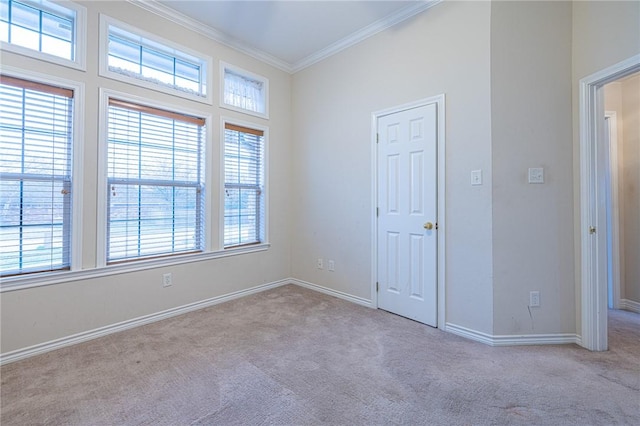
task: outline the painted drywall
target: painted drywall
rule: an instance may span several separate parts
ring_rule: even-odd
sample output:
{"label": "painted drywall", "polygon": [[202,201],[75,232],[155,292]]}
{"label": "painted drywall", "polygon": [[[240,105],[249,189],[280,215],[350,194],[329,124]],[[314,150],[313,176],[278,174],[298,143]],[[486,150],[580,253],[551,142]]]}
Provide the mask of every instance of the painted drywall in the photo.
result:
{"label": "painted drywall", "polygon": [[[293,172],[292,273],[294,277],[362,298],[372,299],[373,266],[371,253],[374,203],[372,197],[373,171],[372,112],[444,93],[446,99],[446,322],[486,333],[493,332],[492,317],[491,148],[489,72],[489,33],[491,3],[485,2],[444,2],[343,52],[293,75],[293,140],[292,150]],[[317,269],[315,261],[319,258],[335,260],[335,272]],[[470,171],[483,169],[484,186],[470,186]]]}
{"label": "painted drywall", "polygon": [[640,303],[640,254],[640,73],[621,82],[621,113],[623,125],[622,149],[623,153],[622,170],[622,181],[621,196],[624,200],[622,219],[622,226],[624,234],[624,284],[622,297],[633,302]]}
{"label": "painted drywall", "polygon": [[640,53],[640,1],[575,1],[572,5],[572,68],[573,149],[574,213],[574,252],[576,297],[575,302],[577,331],[581,331],[581,275],[580,268],[581,244],[580,221],[580,181],[579,104],[579,83],[582,79]]}
{"label": "painted drywall", "polygon": [[[571,90],[571,2],[514,2],[494,2],[491,11],[491,62],[492,158],[493,170],[492,191],[493,209],[494,335],[575,333],[573,245]],[[544,184],[528,184],[528,168],[544,168]],[[529,307],[530,291],[540,291],[540,307]]]}
{"label": "painted drywall", "polygon": [[[1,63],[85,83],[85,134],[80,142],[84,147],[84,190],[82,194],[83,217],[82,240],[82,264],[84,269],[96,268],[96,223],[98,171],[98,126],[99,88],[104,87],[182,106],[213,115],[213,151],[207,154],[207,166],[213,168],[212,181],[207,183],[217,206],[220,183],[219,169],[220,115],[269,126],[269,233],[271,246],[267,251],[182,265],[57,284],[43,287],[4,292],[0,295],[1,323],[0,351],[4,353],[127,320],[282,279],[290,276],[290,166],[291,162],[290,149],[290,75],[126,2],[82,2],[87,9],[88,25],[87,68],[85,72],[47,63],[2,51]],[[99,12],[214,57],[213,76],[214,105],[207,105],[171,96],[98,76],[98,32]],[[269,121],[218,108],[218,59],[267,77],[271,90]],[[173,286],[164,289],[160,283],[163,272],[173,272]],[[217,224],[219,211],[213,208],[213,223]],[[212,238],[218,235],[217,225],[211,231]]]}
{"label": "painted drywall", "polygon": [[640,73],[636,75],[604,85],[604,96],[605,110],[615,112],[617,120],[618,172],[618,209],[620,232],[619,240],[620,264],[620,299],[627,300],[640,303],[640,265],[637,261],[640,256],[640,198],[639,194],[640,184]]}
{"label": "painted drywall", "polygon": [[[603,87],[604,99],[604,108],[606,112],[611,112],[615,113],[616,121],[615,121],[617,137],[616,145],[617,149],[617,170],[618,192],[617,196],[619,229],[618,239],[611,242],[616,245],[619,255],[619,265],[617,265],[620,271],[620,291],[619,298],[624,299],[625,289],[624,291],[625,281],[624,272],[626,264],[624,253],[625,236],[624,219],[624,208],[625,204],[623,170],[624,155],[623,148],[624,133],[622,115],[622,84],[618,80],[607,84]],[[614,307],[618,307],[618,301],[614,301]]]}

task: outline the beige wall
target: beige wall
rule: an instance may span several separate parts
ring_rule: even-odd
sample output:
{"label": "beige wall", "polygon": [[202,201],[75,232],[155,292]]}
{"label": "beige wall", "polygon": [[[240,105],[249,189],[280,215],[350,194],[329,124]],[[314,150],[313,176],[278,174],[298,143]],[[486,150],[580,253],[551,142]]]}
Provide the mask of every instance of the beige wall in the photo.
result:
{"label": "beige wall", "polygon": [[[293,82],[293,184],[292,273],[294,277],[367,299],[372,299],[372,183],[373,179],[371,125],[373,112],[442,93],[446,94],[446,299],[446,321],[487,333],[492,333],[491,162],[489,45],[490,4],[483,2],[445,2],[370,39],[294,75]],[[336,260],[336,271],[318,270],[315,263],[317,258]],[[484,186],[470,186],[470,170],[483,169]]]}
{"label": "beige wall", "polygon": [[[573,245],[571,90],[571,2],[493,2],[491,17],[491,78],[493,193],[493,254],[494,335],[562,333],[575,333]],[[544,184],[528,184],[529,167],[544,167]],[[529,310],[529,292],[540,291],[540,307]]]}
{"label": "beige wall", "polygon": [[572,41],[573,142],[574,208],[574,247],[575,271],[577,332],[581,330],[581,287],[580,258],[581,254],[580,221],[579,116],[579,83],[582,79],[640,53],[640,1],[574,1],[572,15],[573,22]]}
{"label": "beige wall", "polygon": [[[371,113],[441,93],[446,95],[446,322],[490,334],[580,333],[578,83],[585,76],[640,53],[640,2],[493,2],[446,2],[292,76],[125,2],[87,2],[90,40],[86,73],[3,52],[1,62],[86,83],[83,219],[83,266],[88,269],[96,266],[98,87],[129,92],[213,114],[216,126],[221,114],[270,126],[270,249],[265,252],[1,293],[1,349],[3,353],[291,276],[358,297],[371,300],[373,226]],[[271,105],[269,122],[228,111],[181,99],[97,76],[98,22],[99,11],[263,76],[270,79]],[[526,184],[528,167],[545,167],[545,185]],[[533,289],[541,291],[541,307],[527,312],[528,293]],[[334,259],[336,272],[316,269],[316,258]],[[470,170],[483,169],[484,186],[470,186]],[[161,274],[170,270],[174,275],[174,286],[162,289]],[[219,175],[213,172],[213,199],[218,199]],[[207,164],[215,168],[220,158],[214,150]],[[217,95],[218,63],[214,67],[214,86]],[[219,146],[219,131],[213,131],[214,146]]]}
{"label": "beige wall", "polygon": [[624,233],[624,273],[622,293],[621,297],[625,299],[640,303],[640,244],[640,73],[621,82],[621,116],[623,124],[622,150],[623,160],[621,164],[622,181],[621,196],[624,200],[621,226]]}
{"label": "beige wall", "polygon": [[620,232],[619,238],[620,262],[620,298],[640,303],[640,264],[637,260],[640,256],[640,107],[640,73],[608,84],[604,88],[605,110],[615,112],[617,119],[618,175],[619,194],[618,199],[618,208]]}
{"label": "beige wall", "polygon": [[[285,278],[290,276],[290,208],[290,75],[215,42],[126,2],[85,2],[88,18],[88,55],[86,72],[41,62],[6,52],[2,52],[2,64],[18,67],[85,83],[85,133],[82,142],[84,149],[84,191],[82,195],[83,215],[83,268],[90,269],[96,267],[97,160],[99,87],[104,87],[186,107],[213,115],[213,152],[208,153],[207,166],[213,168],[213,180],[207,183],[215,201],[219,199],[219,121],[221,115],[269,126],[270,143],[269,184],[270,219],[269,228],[271,247],[268,251],[194,263],[109,276],[2,293],[0,298],[1,320],[1,353],[6,352],[146,315]],[[98,76],[98,13],[102,13],[214,57],[213,76],[214,105],[206,105],[104,78]],[[268,77],[272,94],[270,105],[270,120],[264,120],[218,108],[218,59]],[[161,284],[161,274],[169,271],[173,273],[173,286],[165,289]],[[217,204],[212,213],[217,217]]]}

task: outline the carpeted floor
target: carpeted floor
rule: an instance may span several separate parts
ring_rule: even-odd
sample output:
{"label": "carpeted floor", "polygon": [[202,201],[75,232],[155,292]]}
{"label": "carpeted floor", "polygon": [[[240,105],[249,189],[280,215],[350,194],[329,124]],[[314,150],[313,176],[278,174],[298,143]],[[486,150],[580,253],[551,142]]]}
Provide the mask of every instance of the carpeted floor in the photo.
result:
{"label": "carpeted floor", "polygon": [[290,285],[3,366],[1,372],[1,426],[46,424],[51,425],[244,425],[267,424],[300,425],[322,424],[345,425],[405,424],[410,425],[587,425],[640,424],[640,315],[619,311],[610,312],[610,352],[592,353],[575,345],[495,348],[467,340],[382,311],[369,309],[311,291]]}

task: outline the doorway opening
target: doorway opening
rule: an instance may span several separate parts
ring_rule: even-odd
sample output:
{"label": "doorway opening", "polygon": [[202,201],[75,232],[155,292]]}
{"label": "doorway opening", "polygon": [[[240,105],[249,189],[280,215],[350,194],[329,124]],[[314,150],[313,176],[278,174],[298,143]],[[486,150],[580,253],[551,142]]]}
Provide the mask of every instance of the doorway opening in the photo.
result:
{"label": "doorway opening", "polygon": [[609,303],[609,281],[613,284],[610,300],[615,303],[616,261],[619,269],[620,261],[616,260],[614,248],[618,245],[620,232],[616,236],[616,207],[612,189],[612,168],[609,142],[611,137],[611,116],[605,120],[604,89],[605,85],[640,71],[640,55],[636,55],[628,59],[581,80],[580,85],[580,205],[581,214],[580,225],[581,249],[581,298],[582,316],[581,343],[585,348],[595,351],[603,351],[608,349],[607,328],[607,318]]}

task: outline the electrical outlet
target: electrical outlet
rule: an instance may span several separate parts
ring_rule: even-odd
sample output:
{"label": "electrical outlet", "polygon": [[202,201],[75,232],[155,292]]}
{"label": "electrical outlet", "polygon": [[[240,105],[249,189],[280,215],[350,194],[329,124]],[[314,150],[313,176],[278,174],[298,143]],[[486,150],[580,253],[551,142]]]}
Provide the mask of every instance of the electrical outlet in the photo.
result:
{"label": "electrical outlet", "polygon": [[162,279],[163,287],[168,287],[172,285],[172,273],[164,273],[162,277]]}
{"label": "electrical outlet", "polygon": [[323,263],[323,259],[322,258],[318,258],[320,259],[317,259],[317,268],[319,269],[323,269],[324,265]]}
{"label": "electrical outlet", "polygon": [[540,292],[538,291],[531,291],[530,294],[530,299],[529,306],[532,307],[539,307],[540,305]]}
{"label": "electrical outlet", "polygon": [[332,272],[335,271],[335,264],[334,260],[329,260],[328,263],[328,270]]}

